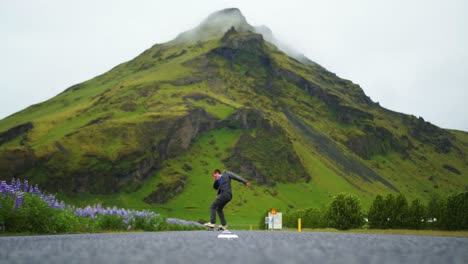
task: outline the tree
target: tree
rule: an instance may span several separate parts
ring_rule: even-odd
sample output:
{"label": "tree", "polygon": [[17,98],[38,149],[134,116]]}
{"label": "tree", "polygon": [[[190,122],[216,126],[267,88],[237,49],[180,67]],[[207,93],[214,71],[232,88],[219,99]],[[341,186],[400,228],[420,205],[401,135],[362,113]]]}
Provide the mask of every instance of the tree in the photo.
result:
{"label": "tree", "polygon": [[381,195],[377,195],[374,200],[369,210],[368,215],[369,227],[372,228],[386,228],[387,226],[387,219],[388,217],[386,208],[386,204],[384,199]]}
{"label": "tree", "polygon": [[382,214],[386,216],[386,221],[383,227],[384,228],[393,228],[394,226],[394,220],[396,216],[395,217],[396,214],[394,209],[395,207],[395,196],[392,194],[387,194],[384,201],[385,207]]}
{"label": "tree", "polygon": [[303,210],[297,210],[295,211],[290,211],[283,215],[282,223],[284,227],[293,228],[297,228],[298,223],[298,219],[301,218],[303,222],[302,227],[306,227],[304,224],[304,219],[305,211]]}
{"label": "tree", "polygon": [[413,200],[410,207],[409,206],[408,215],[407,227],[413,229],[421,229],[425,223],[426,208],[425,207],[421,202],[419,199],[414,199],[416,200]]}
{"label": "tree", "polygon": [[430,229],[431,228],[441,229],[443,221],[445,208],[446,206],[446,200],[441,197],[440,195],[435,194],[433,195],[432,195],[428,203],[426,213],[427,225]]}
{"label": "tree", "polygon": [[310,208],[306,210],[305,209],[304,214],[302,219],[303,227],[308,228],[322,228],[326,227],[326,221],[324,218],[324,210],[323,210],[316,208]]}
{"label": "tree", "polygon": [[355,195],[349,194],[340,194],[335,197],[329,205],[327,209],[326,217],[328,226],[342,230],[353,228],[358,228],[362,226],[364,222],[363,215],[361,208],[360,201]]}
{"label": "tree", "polygon": [[390,223],[391,221],[391,227],[394,228],[405,228],[407,227],[408,217],[408,203],[406,198],[403,194],[399,194],[395,199],[392,207],[391,218]]}
{"label": "tree", "polygon": [[443,224],[446,229],[451,230],[468,230],[468,192],[460,193],[461,194],[452,195],[447,198],[446,210],[445,211]]}

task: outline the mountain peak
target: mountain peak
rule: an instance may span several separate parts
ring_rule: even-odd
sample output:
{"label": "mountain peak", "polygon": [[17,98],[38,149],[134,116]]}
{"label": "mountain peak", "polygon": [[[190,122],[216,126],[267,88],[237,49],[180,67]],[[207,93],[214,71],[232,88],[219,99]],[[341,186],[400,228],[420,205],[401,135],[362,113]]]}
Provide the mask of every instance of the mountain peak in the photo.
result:
{"label": "mountain peak", "polygon": [[209,23],[224,23],[229,21],[229,20],[234,22],[247,24],[247,22],[245,18],[241,12],[238,8],[228,8],[213,13],[208,16],[202,23],[202,24]]}
{"label": "mountain peak", "polygon": [[223,33],[232,27],[234,27],[237,31],[241,31],[254,30],[254,28],[250,25],[248,23],[246,19],[238,8],[228,8],[213,13],[208,16],[200,25],[202,27],[213,27],[222,29]]}
{"label": "mountain peak", "polygon": [[246,19],[238,8],[228,8],[212,13],[205,19],[195,28],[184,32],[178,35],[175,40],[179,42],[196,41],[204,40],[216,37],[222,37],[226,31],[233,27],[238,31],[242,32],[249,31],[255,31],[255,28],[249,24]]}
{"label": "mountain peak", "polygon": [[176,37],[175,42],[191,42],[202,41],[214,38],[221,38],[226,32],[232,28],[234,28],[236,32],[248,32],[248,31],[261,34],[266,41],[273,44],[285,53],[304,64],[309,65],[319,65],[307,58],[302,54],[275,38],[271,30],[265,25],[255,27],[249,24],[241,11],[237,8],[227,8],[215,12],[211,14],[206,18],[196,27],[180,34]]}

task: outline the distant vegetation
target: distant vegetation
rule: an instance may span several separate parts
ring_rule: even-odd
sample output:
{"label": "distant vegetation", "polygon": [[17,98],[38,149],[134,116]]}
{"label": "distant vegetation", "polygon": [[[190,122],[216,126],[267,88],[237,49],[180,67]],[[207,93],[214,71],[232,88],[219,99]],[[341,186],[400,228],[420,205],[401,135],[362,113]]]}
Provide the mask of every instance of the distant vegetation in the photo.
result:
{"label": "distant vegetation", "polygon": [[[340,194],[334,197],[332,201],[326,207],[291,211],[283,214],[283,226],[292,227],[297,227],[297,220],[301,218],[303,228],[324,228],[329,227],[344,230],[355,228],[386,229],[400,229],[463,230],[468,230],[468,192],[464,192],[446,197],[434,196],[428,201],[424,203],[418,199],[412,200],[410,204],[404,194],[397,195],[389,194],[385,197],[377,195],[366,214],[361,208],[360,201],[355,195],[345,194]],[[265,216],[262,216],[260,228],[265,229],[263,222]]]}
{"label": "distant vegetation", "polygon": [[[13,179],[10,185],[3,180],[0,184],[0,231],[14,233],[65,233],[142,230],[146,231],[185,230],[204,229],[200,223],[172,218],[167,218],[148,210],[138,211],[119,208],[104,208],[99,205],[89,206],[82,208],[71,206],[57,200],[54,195],[47,195],[39,190],[38,186],[33,187],[28,185],[28,181],[23,182]],[[342,193],[333,197],[332,201],[327,205],[320,208],[311,208],[303,210],[286,211],[283,215],[283,227],[297,227],[297,220],[301,218],[303,228],[325,228],[329,227],[343,230],[360,228],[379,229],[397,229],[468,230],[468,192],[445,197],[435,196],[425,203],[416,198],[410,204],[403,194],[396,195],[390,194],[384,197],[380,195],[376,196],[367,212],[362,209],[360,199],[355,195]],[[260,229],[266,229],[264,222],[265,213],[260,220]]]}

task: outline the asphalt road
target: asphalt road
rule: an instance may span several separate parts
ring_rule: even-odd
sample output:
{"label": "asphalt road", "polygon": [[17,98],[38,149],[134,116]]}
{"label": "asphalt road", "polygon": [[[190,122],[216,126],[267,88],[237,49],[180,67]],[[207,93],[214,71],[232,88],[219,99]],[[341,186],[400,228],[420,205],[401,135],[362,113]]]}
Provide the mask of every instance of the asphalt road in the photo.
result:
{"label": "asphalt road", "polygon": [[216,238],[220,232],[194,231],[190,232],[119,233],[105,234],[22,236],[0,237],[0,263],[148,263],[318,263],[440,263],[444,264],[455,263],[468,263],[468,237],[452,237],[358,234],[277,232],[259,231],[231,231],[239,236],[239,239],[225,240]]}

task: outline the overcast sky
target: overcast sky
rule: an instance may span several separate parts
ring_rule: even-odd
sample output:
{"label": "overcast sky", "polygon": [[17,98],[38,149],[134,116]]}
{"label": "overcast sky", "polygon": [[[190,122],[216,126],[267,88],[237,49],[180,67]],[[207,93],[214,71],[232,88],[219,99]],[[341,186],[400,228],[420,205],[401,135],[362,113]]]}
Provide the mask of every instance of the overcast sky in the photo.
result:
{"label": "overcast sky", "polygon": [[169,41],[179,33],[196,26],[212,12],[229,7],[238,7],[252,26],[267,25],[276,37],[339,76],[359,84],[371,99],[392,110],[423,117],[427,121],[442,127],[468,131],[468,116],[465,102],[468,98],[468,0],[349,0],[259,1],[255,0],[237,1],[202,0],[192,1],[171,0],[167,1],[106,1],[84,0],[76,1],[54,0],[0,0],[0,119],[19,111],[30,105],[49,99],[74,84],[85,81],[105,72],[118,64],[132,59],[154,44]]}

